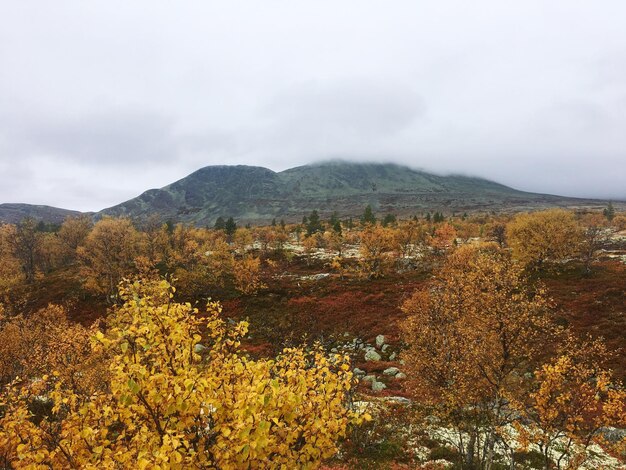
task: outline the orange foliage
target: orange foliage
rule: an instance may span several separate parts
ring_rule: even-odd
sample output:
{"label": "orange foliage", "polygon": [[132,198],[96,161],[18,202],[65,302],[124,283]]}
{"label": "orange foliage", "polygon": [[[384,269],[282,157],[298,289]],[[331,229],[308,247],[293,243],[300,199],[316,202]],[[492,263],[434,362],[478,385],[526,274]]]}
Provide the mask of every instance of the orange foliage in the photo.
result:
{"label": "orange foliage", "polygon": [[45,374],[49,374],[56,370],[72,389],[88,392],[100,384],[105,373],[100,357],[91,353],[89,339],[96,327],[86,328],[78,324],[68,321],[66,311],[62,307],[51,305],[41,310],[26,318],[19,316],[7,320],[4,324],[0,323],[0,383],[7,383],[19,376],[27,379],[39,377]]}
{"label": "orange foliage", "polygon": [[445,250],[450,248],[453,244],[457,236],[457,233],[455,229],[451,224],[445,222],[439,225],[438,225],[431,240],[431,245],[437,252],[441,252]]}
{"label": "orange foliage", "polygon": [[385,228],[381,226],[369,224],[365,226],[360,235],[360,257],[359,262],[362,274],[370,278],[375,278],[383,276],[390,267],[392,263],[394,244],[393,230]]}
{"label": "orange foliage", "polygon": [[266,287],[261,280],[260,274],[261,272],[261,262],[259,258],[249,256],[245,256],[242,258],[234,261],[233,276],[234,274],[235,288],[244,294],[249,295],[257,293],[261,289]]}
{"label": "orange foliage", "polygon": [[571,212],[560,209],[552,209],[538,212],[518,214],[507,226],[506,234],[509,246],[513,249],[514,257],[526,265],[538,270],[543,268],[546,262],[559,262],[578,254],[580,239],[580,228]]}
{"label": "orange foliage", "polygon": [[128,219],[104,218],[97,223],[87,237],[84,245],[77,249],[83,265],[82,272],[86,279],[85,286],[92,291],[106,295],[108,302],[116,301],[117,295],[117,286],[124,276],[128,276],[135,271],[134,260],[138,253],[139,234]]}
{"label": "orange foliage", "polygon": [[[486,460],[493,458],[493,448],[499,428],[511,422],[512,417],[505,403],[525,390],[524,374],[543,351],[543,340],[551,329],[547,316],[551,304],[542,289],[529,289],[519,266],[515,265],[505,253],[491,246],[482,247],[463,246],[450,255],[444,267],[437,273],[428,290],[416,292],[402,307],[407,316],[402,326],[404,340],[409,346],[405,354],[406,365],[414,392],[432,411],[449,425],[476,432],[482,427],[488,439]],[[467,456],[474,455],[475,448],[458,449]]]}

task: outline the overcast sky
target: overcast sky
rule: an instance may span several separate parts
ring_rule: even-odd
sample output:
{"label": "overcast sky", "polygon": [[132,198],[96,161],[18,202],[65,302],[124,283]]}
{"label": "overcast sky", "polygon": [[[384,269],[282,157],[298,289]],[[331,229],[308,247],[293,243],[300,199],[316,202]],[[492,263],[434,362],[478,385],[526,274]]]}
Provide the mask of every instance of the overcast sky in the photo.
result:
{"label": "overcast sky", "polygon": [[217,164],[252,164],[278,170],[329,158],[396,162],[441,173],[452,172],[482,176],[520,189],[574,196],[626,199],[626,0],[420,1],[321,0],[125,1],[0,0],[0,202],[24,202],[95,211],[128,199],[150,188],[163,186],[203,166]]}

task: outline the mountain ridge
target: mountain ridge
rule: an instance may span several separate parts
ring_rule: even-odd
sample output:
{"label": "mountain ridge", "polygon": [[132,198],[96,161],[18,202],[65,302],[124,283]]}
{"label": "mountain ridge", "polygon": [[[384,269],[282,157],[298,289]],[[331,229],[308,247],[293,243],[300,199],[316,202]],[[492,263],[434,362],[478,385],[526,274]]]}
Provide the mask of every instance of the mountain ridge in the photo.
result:
{"label": "mountain ridge", "polygon": [[441,176],[394,163],[356,163],[341,161],[329,161],[300,166],[277,172],[263,167],[242,165],[219,165],[203,167],[187,176],[159,189],[149,190],[130,200],[103,210],[98,214],[142,218],[155,214],[166,220],[210,226],[218,217],[233,217],[241,222],[266,223],[275,218],[282,218],[288,221],[297,221],[315,209],[323,215],[336,211],[343,217],[360,215],[366,205],[370,205],[378,212],[392,212],[402,217],[429,210],[451,212],[504,209],[515,211],[554,206],[601,205],[601,201],[524,192],[484,178],[460,175]]}
{"label": "mountain ridge", "polygon": [[69,216],[77,216],[83,214],[82,212],[45,205],[28,204],[20,203],[0,203],[0,223],[17,223],[26,218],[30,218],[47,223],[60,224]]}
{"label": "mountain ridge", "polygon": [[[273,219],[295,222],[316,209],[324,216],[336,211],[342,217],[359,216],[368,204],[377,212],[408,216],[431,211],[453,212],[498,211],[512,212],[553,207],[578,207],[603,208],[606,202],[602,200],[566,197],[522,191],[481,177],[454,174],[439,175],[393,163],[357,163],[335,160],[295,167],[278,172],[264,167],[244,165],[215,165],[203,167],[161,188],[150,189],[133,198],[95,213],[85,213],[98,218],[105,216],[125,216],[139,220],[155,216],[164,221],[168,220],[199,225],[212,225],[218,217],[232,217],[241,223],[267,223]],[[14,223],[27,216],[46,222],[60,223],[66,216],[82,214],[78,211],[25,204],[0,204],[0,222]]]}

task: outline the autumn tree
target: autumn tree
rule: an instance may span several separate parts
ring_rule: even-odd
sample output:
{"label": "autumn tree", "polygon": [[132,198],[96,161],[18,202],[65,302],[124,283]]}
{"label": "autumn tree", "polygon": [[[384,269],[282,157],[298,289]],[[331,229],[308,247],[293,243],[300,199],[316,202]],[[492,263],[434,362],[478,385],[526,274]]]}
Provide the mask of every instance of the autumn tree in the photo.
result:
{"label": "autumn tree", "polygon": [[191,226],[184,224],[176,224],[173,228],[169,237],[169,241],[171,252],[168,269],[181,265],[186,266],[194,263],[198,255],[199,247],[207,237],[205,233]]}
{"label": "autumn tree", "polygon": [[93,223],[89,217],[85,216],[80,216],[78,217],[69,217],[65,219],[58,233],[59,238],[63,252],[64,257],[66,262],[74,262],[77,258],[77,251],[78,247],[83,245],[93,226]]}
{"label": "autumn tree", "polygon": [[16,287],[26,279],[19,260],[15,255],[14,250],[14,241],[17,235],[17,231],[15,225],[4,224],[0,226],[0,302],[5,301],[7,297]]}
{"label": "autumn tree", "polygon": [[591,271],[591,266],[593,262],[597,260],[599,253],[602,248],[609,240],[612,231],[611,228],[607,227],[604,218],[599,214],[587,214],[581,221],[580,243],[579,248],[579,254],[584,266],[585,271],[588,275]]}
{"label": "autumn tree", "polygon": [[[492,466],[495,443],[504,441],[499,431],[514,420],[514,414],[507,404],[511,399],[525,391],[525,373],[532,370],[533,363],[544,350],[543,340],[551,327],[547,317],[550,303],[542,289],[529,287],[520,267],[513,262],[508,255],[492,246],[463,246],[450,255],[442,269],[436,273],[428,289],[418,291],[401,307],[407,316],[402,326],[404,340],[409,347],[404,356],[414,392],[421,399],[422,403],[446,425],[469,435],[469,440],[458,444],[468,467],[481,463],[487,469]],[[486,441],[484,446],[479,445],[482,437]]]}
{"label": "autumn tree", "polygon": [[100,377],[106,372],[101,365],[101,356],[93,355],[90,346],[90,338],[95,330],[70,321],[64,308],[56,305],[50,305],[27,316],[20,315],[15,316],[0,324],[0,386],[8,383],[19,376],[28,380],[37,378],[56,370],[58,374],[72,390],[90,393],[101,384]]}
{"label": "autumn tree", "polygon": [[14,255],[18,259],[27,283],[32,283],[35,279],[39,251],[41,244],[41,237],[37,229],[37,222],[31,218],[26,218],[17,224],[15,233],[12,242]]}
{"label": "autumn tree", "polygon": [[82,271],[86,278],[85,286],[97,293],[104,294],[109,302],[115,301],[117,297],[117,286],[123,277],[132,274],[135,269],[134,260],[138,253],[139,235],[129,219],[119,218],[110,218],[106,217],[95,224],[93,229],[86,238],[84,246],[80,247],[78,252],[83,264]]}
{"label": "autumn tree", "polygon": [[270,226],[263,226],[261,227],[256,227],[254,230],[253,235],[256,240],[260,245],[261,252],[268,253],[270,247],[273,245],[275,233],[274,229]]}
{"label": "autumn tree", "polygon": [[261,276],[261,261],[259,258],[248,255],[246,255],[241,258],[234,260],[233,272],[235,288],[243,294],[248,295],[254,294],[266,286],[262,281]]}
{"label": "autumn tree", "polygon": [[340,229],[339,231],[333,229],[332,230],[326,231],[323,235],[325,243],[324,244],[328,250],[335,252],[338,257],[341,258],[343,254],[345,240]]}
{"label": "autumn tree", "polygon": [[163,271],[167,269],[167,265],[170,260],[171,250],[170,235],[167,224],[163,223],[159,217],[152,215],[142,222],[139,233],[139,249],[140,255],[143,259],[138,261],[144,263],[148,269],[158,271],[159,269]]}
{"label": "autumn tree", "polygon": [[501,223],[494,223],[488,230],[487,234],[488,240],[495,242],[499,245],[500,248],[504,248],[506,244],[506,225]]}
{"label": "autumn tree", "polygon": [[453,246],[457,233],[455,229],[450,223],[444,222],[439,225],[435,228],[434,233],[430,240],[430,245],[434,248],[436,253],[441,253]]}
{"label": "autumn tree", "polygon": [[626,392],[623,386],[603,364],[610,354],[599,340],[579,339],[570,336],[562,342],[559,352],[548,362],[536,370],[532,391],[514,404],[522,414],[522,423],[516,425],[524,450],[531,444],[537,445],[544,459],[544,469],[578,468],[587,463],[590,455],[587,451],[592,443],[604,443],[602,431],[608,427],[626,427]]}
{"label": "autumn tree", "polygon": [[282,253],[284,249],[285,244],[289,241],[289,234],[284,226],[277,225],[271,228],[273,233],[271,245],[275,253]]}
{"label": "autumn tree", "polygon": [[38,232],[38,238],[37,263],[38,271],[45,275],[46,274],[62,266],[65,262],[65,253],[59,237],[53,232]]}
{"label": "autumn tree", "polygon": [[[179,468],[313,468],[337,452],[337,440],[346,434],[347,427],[363,418],[348,410],[346,401],[352,378],[347,358],[339,355],[327,356],[318,348],[307,351],[297,348],[285,349],[276,359],[250,360],[238,350],[240,339],[247,334],[247,324],[242,322],[229,329],[220,316],[221,306],[211,302],[203,316],[189,305],[172,302],[173,290],[166,282],[146,285],[136,283],[121,290],[123,306],[116,308],[107,322],[106,332],[94,335],[92,349],[110,357],[107,390],[84,395],[66,388],[63,379],[55,374],[23,388],[14,388],[4,396],[5,411],[0,421],[0,452],[13,468]],[[51,410],[39,422],[32,420],[28,407],[34,391],[51,402]]]}
{"label": "autumn tree", "polygon": [[456,232],[458,238],[465,242],[469,242],[472,238],[476,238],[480,236],[482,227],[478,223],[465,219],[456,219],[451,223]]}
{"label": "autumn tree", "polygon": [[515,257],[527,266],[537,270],[543,269],[547,262],[556,263],[567,259],[577,254],[580,240],[580,229],[572,212],[559,209],[553,209],[539,212],[518,214],[507,226],[506,237]]}
{"label": "autumn tree", "polygon": [[179,231],[186,232],[186,235],[180,234],[185,239],[181,247],[181,251],[174,259],[174,264],[170,266],[175,278],[179,280],[180,290],[186,297],[207,297],[209,292],[217,287],[224,287],[231,278],[233,271],[234,256],[233,249],[225,240],[225,234],[218,232],[212,232],[200,229],[177,227]]}
{"label": "autumn tree", "polygon": [[254,240],[253,234],[249,229],[245,228],[238,228],[234,234],[232,243],[235,250],[241,255],[245,254],[249,247],[253,244]]}
{"label": "autumn tree", "polygon": [[426,227],[415,220],[411,220],[406,222],[402,222],[394,232],[394,240],[399,254],[401,258],[409,258],[415,255],[421,247],[426,243],[427,237]]}
{"label": "autumn tree", "polygon": [[310,265],[313,253],[315,253],[316,250],[325,246],[325,240],[322,233],[318,232],[312,235],[305,238],[302,243],[304,251],[306,257],[307,265]]}
{"label": "autumn tree", "polygon": [[360,241],[359,254],[360,252],[359,264],[364,275],[370,278],[375,278],[383,276],[393,260],[394,239],[392,231],[383,227],[376,225],[369,225],[360,233]]}
{"label": "autumn tree", "polygon": [[618,231],[622,231],[626,230],[626,214],[624,213],[619,213],[621,214],[617,214],[611,222],[611,227]]}

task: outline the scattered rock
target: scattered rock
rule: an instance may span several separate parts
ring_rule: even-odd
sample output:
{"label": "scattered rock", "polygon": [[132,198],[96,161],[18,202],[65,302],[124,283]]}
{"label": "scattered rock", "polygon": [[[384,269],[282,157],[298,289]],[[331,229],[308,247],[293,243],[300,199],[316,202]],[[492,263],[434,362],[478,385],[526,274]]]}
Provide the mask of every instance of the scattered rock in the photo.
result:
{"label": "scattered rock", "polygon": [[381,349],[382,352],[384,353],[388,350],[390,346],[387,344],[383,344],[382,348]]}
{"label": "scattered rock", "polygon": [[391,361],[394,361],[396,359],[397,355],[394,351],[389,357],[390,362]]}
{"label": "scattered rock", "polygon": [[386,397],[385,396],[384,401],[407,405],[411,404],[411,400],[407,398],[398,396],[393,396],[391,397]]}
{"label": "scattered rock", "polygon": [[407,375],[401,372],[400,372],[394,376],[396,377],[394,378],[401,380],[406,379]]}
{"label": "scattered rock", "polygon": [[364,357],[366,361],[379,361],[381,360],[381,356],[375,350],[371,349],[366,352]]}
{"label": "scattered rock", "polygon": [[363,380],[361,381],[368,382],[376,382],[376,376],[374,375],[367,375],[361,379]]}
{"label": "scattered rock", "polygon": [[302,276],[301,279],[304,280],[308,280],[317,281],[321,280],[330,276],[330,274],[328,273],[318,273],[320,274],[316,274],[307,276]]}
{"label": "scattered rock", "polygon": [[207,349],[207,347],[200,343],[198,343],[194,345],[194,351],[196,354],[200,354],[201,353],[205,350]]}
{"label": "scattered rock", "polygon": [[626,437],[626,429],[622,429],[613,427],[606,427],[601,429],[601,433],[609,442],[614,443],[620,442],[622,440]]}
{"label": "scattered rock", "polygon": [[363,370],[359,368],[354,368],[353,370],[353,374],[356,376],[365,376],[366,374],[367,373]]}
{"label": "scattered rock", "polygon": [[387,388],[385,384],[381,382],[375,381],[373,381],[372,384],[372,391],[377,392],[379,392]]}
{"label": "scattered rock", "polygon": [[387,376],[395,376],[401,371],[396,367],[389,367],[383,371],[383,374]]}
{"label": "scattered rock", "polygon": [[381,348],[385,342],[385,336],[383,335],[378,335],[376,338],[376,346],[379,348]]}

